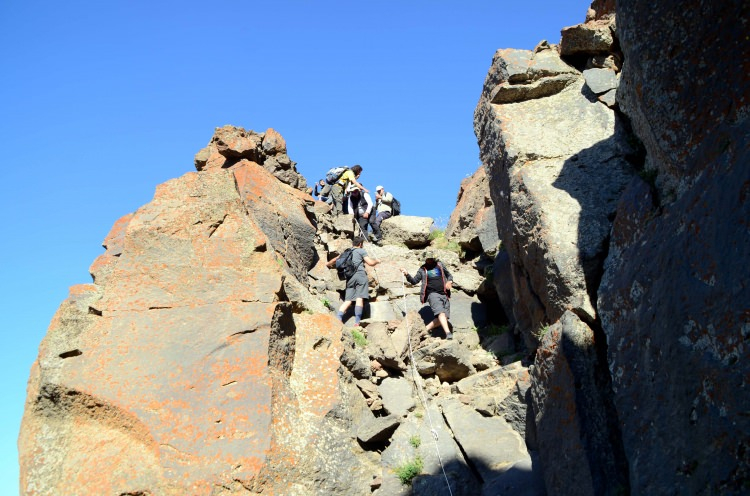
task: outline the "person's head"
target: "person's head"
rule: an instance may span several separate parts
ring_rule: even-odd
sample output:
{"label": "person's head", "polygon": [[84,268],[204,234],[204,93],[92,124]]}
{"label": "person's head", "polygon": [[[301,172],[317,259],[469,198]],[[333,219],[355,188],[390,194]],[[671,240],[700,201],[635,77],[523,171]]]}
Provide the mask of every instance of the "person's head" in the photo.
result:
{"label": "person's head", "polygon": [[322,186],[325,186],[326,182],[324,179],[320,179],[318,184]]}
{"label": "person's head", "polygon": [[378,185],[377,187],[376,185],[376,192],[382,194],[384,191],[384,189],[382,185]]}
{"label": "person's head", "polygon": [[363,244],[365,240],[365,238],[361,236],[355,236],[352,241],[352,246],[355,247],[361,247]]}
{"label": "person's head", "polygon": [[356,196],[354,197],[359,196],[360,192],[359,188],[358,187],[353,185],[349,185],[347,188],[347,192],[351,195]]}
{"label": "person's head", "polygon": [[435,252],[431,250],[426,250],[424,253],[425,265],[430,266],[434,266],[437,261],[437,256]]}
{"label": "person's head", "polygon": [[360,174],[361,174],[363,169],[362,168],[360,165],[353,165],[355,166],[351,167],[351,170],[357,178]]}

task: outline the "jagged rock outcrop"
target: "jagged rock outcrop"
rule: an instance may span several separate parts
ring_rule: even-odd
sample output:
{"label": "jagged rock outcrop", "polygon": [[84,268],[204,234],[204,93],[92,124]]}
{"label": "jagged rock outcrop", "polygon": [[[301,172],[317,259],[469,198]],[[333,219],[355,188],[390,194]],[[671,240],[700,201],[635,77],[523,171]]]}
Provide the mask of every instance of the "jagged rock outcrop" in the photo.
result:
{"label": "jagged rock outcrop", "polygon": [[287,154],[286,142],[278,132],[270,127],[264,134],[229,125],[220,128],[216,128],[215,133],[208,145],[195,155],[195,167],[199,171],[233,167],[242,160],[250,161],[262,166],[281,181],[297,189],[305,190],[307,186],[305,178],[296,171],[296,163],[291,160]]}
{"label": "jagged rock outcrop", "polygon": [[482,166],[471,176],[462,181],[459,191],[455,209],[451,215],[445,230],[446,237],[455,239],[463,249],[476,253],[485,253],[489,256],[494,256],[498,251],[499,239],[495,211],[490,195],[490,191],[486,173]]}
{"label": "jagged rock outcrop", "polygon": [[[286,226],[302,223],[308,198],[301,192],[282,184],[259,165],[239,162],[233,169],[191,173],[159,186],[152,202],[118,222],[105,242],[108,250],[92,267],[95,283],[75,287],[53,321],[30,377],[28,400],[19,442],[22,494],[204,494],[241,489],[284,494],[297,490],[350,494],[370,480],[372,470],[351,452],[360,450],[355,443],[332,434],[367,410],[364,400],[347,405],[347,397],[358,398],[350,385],[339,383],[340,324],[328,315],[295,314],[283,291],[285,278],[294,278],[305,259],[288,255],[305,245],[292,238],[300,233]],[[270,214],[275,208],[276,224],[270,226],[257,219],[259,191],[271,183],[280,204],[265,203],[261,209]],[[322,454],[338,454],[348,468],[335,477]],[[286,239],[276,239],[276,229],[289,233]],[[312,473],[331,475],[315,482]],[[326,415],[341,407],[337,419]],[[315,232],[308,221],[309,237]]]}
{"label": "jagged rock outcrop", "polygon": [[[158,186],[153,201],[117,221],[103,243],[107,250],[91,265],[92,284],[75,286],[54,319],[32,371],[19,443],[22,494],[388,494],[433,494],[450,484],[456,494],[475,494],[484,486],[444,418],[437,399],[453,399],[451,384],[480,370],[503,370],[498,358],[480,349],[481,329],[488,321],[476,293],[484,278],[450,250],[435,250],[455,277],[451,321],[457,338],[447,342],[423,330],[430,313],[419,301],[419,288],[406,286],[399,267],[415,270],[424,260],[432,219],[407,216],[389,220],[392,244],[367,247],[385,263],[369,269],[373,286],[363,325],[357,331],[343,326],[331,314],[344,285],[324,263],[350,245],[354,232],[351,216],[331,217],[330,208],[287,184],[267,163],[286,151],[282,138],[269,130],[262,135],[227,126],[218,130],[207,150],[198,153],[199,170]],[[512,418],[526,417],[525,405],[505,403],[483,413],[505,427],[507,437],[517,444],[510,453],[526,467],[531,457]],[[511,487],[519,480],[516,471],[501,464],[489,468],[494,486]],[[396,473],[408,452],[423,463],[412,483],[404,483]],[[536,472],[523,479],[541,485],[541,476]],[[441,463],[447,463],[448,477],[443,476]],[[512,340],[503,351],[515,352]],[[518,361],[508,367],[526,369]],[[415,434],[426,442],[420,449]],[[441,439],[430,443],[434,431]]]}
{"label": "jagged rock outcrop", "polygon": [[[746,389],[748,281],[750,195],[746,195],[748,180],[750,72],[736,62],[750,59],[750,45],[740,42],[749,16],[747,3],[733,1],[712,5],[696,2],[623,2],[614,13],[614,1],[594,1],[583,24],[563,29],[561,45],[550,48],[581,76],[557,70],[535,79],[528,76],[536,54],[551,50],[542,42],[533,52],[500,50],[493,60],[475,116],[475,128],[505,251],[497,255],[493,275],[505,272],[513,282],[511,322],[523,332],[527,347],[536,350],[530,389],[537,436],[527,444],[539,447],[548,494],[607,494],[741,494],[747,491],[749,428],[743,405],[750,401]],[[508,302],[508,291],[497,284],[499,299]]]}

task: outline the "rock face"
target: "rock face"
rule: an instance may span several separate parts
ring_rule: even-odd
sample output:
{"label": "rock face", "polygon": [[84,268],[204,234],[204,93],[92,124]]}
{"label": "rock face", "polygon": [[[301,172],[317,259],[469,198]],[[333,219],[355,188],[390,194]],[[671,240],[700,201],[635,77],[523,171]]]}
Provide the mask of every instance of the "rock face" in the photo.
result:
{"label": "rock face", "polygon": [[[691,494],[740,494],[748,491],[750,431],[747,384],[750,293],[750,236],[747,223],[750,218],[750,112],[750,45],[739,42],[750,19],[748,2],[732,1],[710,4],[668,1],[655,4],[636,0],[618,6],[618,32],[625,60],[618,97],[619,106],[631,120],[634,132],[645,148],[644,175],[653,185],[635,178],[619,202],[599,298],[599,307],[609,347],[608,357],[634,494],[669,494],[676,486]],[[650,30],[664,19],[670,19],[670,29],[658,35]],[[668,60],[656,62],[661,49],[670,51]]]}
{"label": "rock face", "polygon": [[238,127],[228,125],[220,128],[216,128],[215,133],[208,145],[197,153],[195,157],[195,166],[198,171],[226,168],[231,168],[244,159],[262,166],[281,181],[297,189],[305,190],[307,186],[305,178],[296,171],[296,163],[291,160],[287,154],[286,142],[278,132],[271,128],[264,133],[258,133]]}
{"label": "rock face", "polygon": [[[536,350],[530,389],[536,435],[526,443],[538,445],[548,494],[610,494],[741,494],[747,491],[750,469],[747,459],[750,427],[747,417],[748,332],[750,234],[748,230],[750,135],[748,117],[750,85],[746,61],[750,59],[750,45],[741,41],[750,15],[747,2],[731,1],[709,6],[699,2],[622,2],[614,16],[614,1],[594,1],[583,24],[563,29],[559,48],[542,43],[532,52],[500,49],[494,57],[475,115],[475,129],[504,248],[493,265],[498,295],[529,350]],[[528,76],[538,54],[551,51],[572,69],[564,72],[559,64],[538,78]],[[512,280],[512,292],[496,282],[501,273]]]}
{"label": "rock face", "polygon": [[[338,359],[314,358],[316,340],[325,340],[340,349],[340,325],[328,315],[294,314],[282,291],[284,278],[294,278],[302,257],[282,258],[294,243],[279,247],[253,214],[256,189],[242,187],[248,178],[259,190],[272,183],[285,208],[275,213],[299,225],[305,219],[306,195],[279,182],[260,166],[249,162],[228,170],[189,174],[159,186],[152,202],[118,222],[106,242],[108,251],[91,267],[96,283],[75,287],[53,321],[30,377],[28,402],[19,443],[22,470],[21,487],[23,494],[165,494],[208,493],[240,483],[248,487],[267,487],[280,493],[311,485],[308,473],[328,470],[303,442],[309,436],[327,438],[336,424],[324,416],[342,401],[346,385],[336,386]],[[365,483],[370,477],[349,453],[357,447],[341,441],[309,445],[336,453],[353,462],[346,477],[329,490],[343,494]],[[318,365],[313,371],[300,365],[314,359]],[[269,214],[274,206],[263,206]]]}
{"label": "rock face", "polygon": [[[561,60],[554,49],[541,45],[537,52],[502,49],[495,54],[475,116],[475,128],[488,177],[502,241],[510,256],[514,297],[513,314],[528,346],[533,349],[537,345],[536,331],[547,323],[554,322],[567,310],[573,310],[592,322],[596,319],[595,294],[601,274],[611,222],[619,196],[635,173],[627,158],[631,150],[620,119],[610,108],[598,102],[578,71]],[[560,77],[566,77],[566,85],[532,98],[521,95],[499,102],[496,96],[499,88],[523,86]],[[537,63],[543,54],[542,64]]]}
{"label": "rock face", "polygon": [[[423,330],[433,316],[419,301],[419,287],[405,287],[399,266],[416,270],[424,260],[432,218],[396,217],[385,247],[367,246],[384,263],[369,271],[373,286],[363,325],[357,331],[343,326],[331,313],[344,285],[324,263],[351,244],[352,218],[331,218],[330,209],[289,184],[266,165],[285,151],[284,140],[271,130],[261,135],[229,126],[219,129],[208,147],[198,154],[198,170],[158,186],[152,202],[117,221],[104,241],[105,251],[90,267],[93,283],[75,286],[52,322],[32,370],[19,444],[22,495],[72,494],[254,494],[287,495],[432,494],[445,488],[441,462],[450,464],[448,481],[459,494],[474,495],[482,488],[436,400],[453,396],[450,384],[484,369],[503,369],[496,357],[480,350],[480,329],[487,323],[486,312],[475,294],[482,281],[477,269],[462,263],[455,252],[434,249],[456,279],[452,303],[455,340],[447,342]],[[513,404],[486,411],[515,443],[511,455],[527,465],[532,458],[512,424],[503,419],[526,416],[525,405]],[[403,464],[421,462],[415,481],[404,483],[397,475]],[[436,423],[441,439],[434,445],[426,414]],[[517,479],[498,475],[492,483],[512,487]],[[543,480],[537,470],[524,479],[540,485]],[[512,368],[526,370],[517,360]]]}
{"label": "rock face", "polygon": [[463,180],[460,187],[456,207],[448,222],[445,233],[446,237],[455,238],[463,249],[478,253],[486,253],[490,256],[494,256],[497,252],[499,241],[495,210],[490,195],[489,185],[484,167],[480,167],[473,175]]}

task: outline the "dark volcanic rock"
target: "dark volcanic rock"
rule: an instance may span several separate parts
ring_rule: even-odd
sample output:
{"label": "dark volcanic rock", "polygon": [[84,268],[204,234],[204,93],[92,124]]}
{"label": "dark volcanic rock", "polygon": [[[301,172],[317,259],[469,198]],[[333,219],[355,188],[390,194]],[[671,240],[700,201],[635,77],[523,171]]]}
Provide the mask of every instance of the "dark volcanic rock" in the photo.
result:
{"label": "dark volcanic rock", "polygon": [[748,2],[649,2],[638,0],[618,6],[618,30],[625,59],[618,97],[620,108],[630,117],[634,131],[645,147],[645,167],[657,174],[654,186],[635,180],[620,201],[599,297],[600,314],[609,345],[608,354],[633,494],[747,494],[750,477],[750,418],[747,414],[750,398],[747,382],[750,364],[747,340],[750,333],[750,237],[748,228],[750,216],[750,46],[745,38],[750,17]]}

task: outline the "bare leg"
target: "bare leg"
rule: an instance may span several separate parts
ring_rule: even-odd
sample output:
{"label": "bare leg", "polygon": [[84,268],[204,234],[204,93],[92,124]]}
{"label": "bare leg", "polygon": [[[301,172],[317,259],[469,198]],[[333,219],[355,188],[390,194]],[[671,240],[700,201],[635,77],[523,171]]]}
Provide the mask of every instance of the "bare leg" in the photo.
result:
{"label": "bare leg", "polygon": [[446,336],[450,336],[451,334],[446,315],[445,313],[440,313],[433,323],[436,321],[438,321],[446,335]]}

